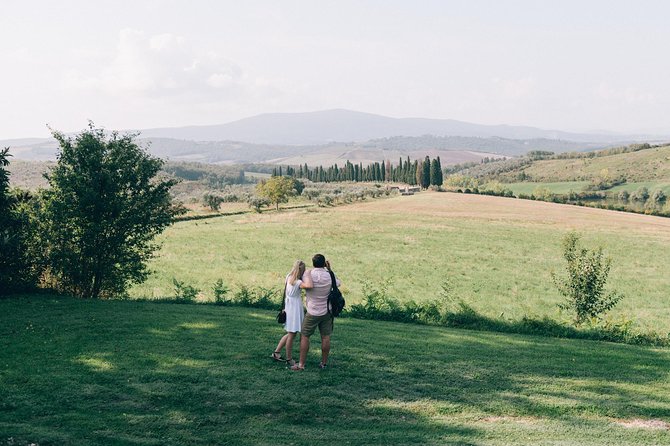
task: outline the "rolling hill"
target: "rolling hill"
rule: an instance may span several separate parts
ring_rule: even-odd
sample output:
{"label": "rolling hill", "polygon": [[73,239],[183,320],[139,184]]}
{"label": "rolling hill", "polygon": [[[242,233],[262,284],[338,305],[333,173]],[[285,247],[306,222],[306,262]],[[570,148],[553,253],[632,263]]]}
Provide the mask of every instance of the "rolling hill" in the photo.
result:
{"label": "rolling hill", "polygon": [[588,180],[600,175],[603,170],[607,169],[609,175],[613,177],[623,176],[629,182],[635,182],[651,180],[670,179],[670,145],[661,147],[654,147],[644,150],[628,153],[615,154],[607,156],[577,159],[538,160],[524,170],[527,174],[540,181],[565,181]]}
{"label": "rolling hill", "polygon": [[522,173],[528,181],[539,182],[566,182],[589,181],[606,174],[609,178],[623,178],[629,183],[664,180],[670,182],[670,145],[654,146],[645,149],[622,153],[611,151],[596,152],[591,156],[585,156],[577,155],[569,158],[553,157],[549,159],[523,160],[512,160],[477,166],[462,172],[468,175],[484,179],[494,179],[507,182],[517,180]]}

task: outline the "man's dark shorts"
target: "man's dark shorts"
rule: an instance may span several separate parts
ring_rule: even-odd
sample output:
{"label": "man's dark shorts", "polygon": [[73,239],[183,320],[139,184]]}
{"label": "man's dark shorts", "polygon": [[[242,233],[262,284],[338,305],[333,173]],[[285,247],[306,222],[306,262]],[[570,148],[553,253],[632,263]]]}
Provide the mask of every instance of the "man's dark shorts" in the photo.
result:
{"label": "man's dark shorts", "polygon": [[334,318],[328,313],[322,316],[314,316],[307,313],[303,321],[301,329],[301,335],[304,336],[309,337],[315,332],[317,325],[321,336],[328,336],[332,334],[334,326]]}

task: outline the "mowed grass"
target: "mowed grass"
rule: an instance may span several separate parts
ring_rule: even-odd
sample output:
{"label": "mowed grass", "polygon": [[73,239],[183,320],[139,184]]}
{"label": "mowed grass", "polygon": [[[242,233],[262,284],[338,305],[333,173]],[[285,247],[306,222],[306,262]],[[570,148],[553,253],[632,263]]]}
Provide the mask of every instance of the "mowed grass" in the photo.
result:
{"label": "mowed grass", "polygon": [[315,335],[305,372],[291,372],[268,358],[282,332],[272,312],[208,305],[184,305],[129,301],[87,301],[46,296],[24,296],[0,301],[0,444],[23,445],[310,445],[375,444],[542,445],[658,445],[670,443],[670,350],[597,342],[541,338],[352,319],[336,320],[330,369],[322,371],[316,367],[321,352]]}
{"label": "mowed grass", "polygon": [[377,287],[388,280],[390,295],[396,299],[422,301],[438,298],[444,281],[449,280],[454,286],[453,295],[487,316],[517,319],[525,315],[569,319],[571,315],[558,313],[557,305],[562,299],[551,280],[551,271],[563,272],[561,240],[568,231],[575,229],[584,235],[584,243],[590,247],[602,246],[613,261],[609,285],[626,296],[612,313],[613,318],[631,318],[643,329],[652,329],[666,334],[670,329],[670,305],[667,294],[670,278],[666,271],[670,261],[670,219],[533,201],[463,194],[423,192],[413,196],[384,199],[333,208],[315,208],[226,217],[177,223],[161,237],[163,247],[150,265],[155,272],[146,283],[131,290],[132,297],[156,298],[173,296],[172,278],[201,288],[204,298],[212,298],[211,286],[221,277],[235,291],[241,285],[280,288],[294,260],[300,258],[309,261],[314,253],[320,252],[330,259],[334,270],[341,278],[346,298],[351,303],[363,300],[363,285],[366,281]]}

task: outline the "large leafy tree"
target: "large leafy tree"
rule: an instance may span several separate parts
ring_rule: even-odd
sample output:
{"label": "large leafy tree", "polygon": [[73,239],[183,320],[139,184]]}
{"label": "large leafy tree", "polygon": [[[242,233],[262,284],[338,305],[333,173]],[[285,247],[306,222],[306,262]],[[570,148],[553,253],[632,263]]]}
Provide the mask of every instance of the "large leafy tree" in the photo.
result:
{"label": "large leafy tree", "polygon": [[8,168],[10,155],[8,147],[0,151],[0,295],[35,287],[39,273],[36,256],[31,256],[29,252],[29,245],[34,236],[34,226],[29,213],[29,202],[33,199],[29,193],[15,189],[10,189],[10,174]]}
{"label": "large leafy tree", "polygon": [[10,194],[9,185],[9,178],[10,174],[8,169],[10,156],[8,147],[0,151],[0,294],[12,291],[15,287],[13,279],[18,271],[20,260],[19,242],[14,213],[14,203]]}
{"label": "large leafy tree", "polygon": [[9,148],[5,148],[0,151],[0,218],[7,217],[10,208],[11,202],[9,194],[9,178],[10,174],[8,168],[10,162],[8,158],[12,156],[9,153]]}
{"label": "large leafy tree", "polygon": [[135,142],[136,134],[109,134],[90,123],[87,129],[71,138],[53,130],[53,135],[60,144],[58,163],[47,176],[51,188],[45,192],[44,211],[42,222],[50,272],[58,289],[85,298],[92,298],[123,294],[130,284],[142,282],[149,275],[146,263],[157,247],[154,238],[168,226],[181,209],[173,204],[169,191],[176,181],[157,178],[163,162],[151,156]]}
{"label": "large leafy tree", "polygon": [[276,204],[276,209],[279,210],[279,204],[282,203],[288,202],[289,197],[294,193],[294,181],[291,177],[275,176],[261,182],[257,186],[257,191],[260,196],[268,199],[272,203]]}

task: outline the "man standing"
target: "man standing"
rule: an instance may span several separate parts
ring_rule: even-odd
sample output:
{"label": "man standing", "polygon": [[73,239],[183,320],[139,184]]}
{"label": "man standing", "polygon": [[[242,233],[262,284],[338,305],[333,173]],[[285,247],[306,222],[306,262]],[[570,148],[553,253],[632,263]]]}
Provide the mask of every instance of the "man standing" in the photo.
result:
{"label": "man standing", "polygon": [[[318,326],[321,337],[322,358],[319,368],[324,369],[327,367],[328,356],[330,351],[330,337],[332,333],[334,324],[334,319],[328,310],[328,297],[332,284],[330,273],[330,264],[322,254],[315,254],[312,260],[314,268],[305,272],[305,276],[310,273],[313,287],[306,289],[306,298],[307,312],[301,328],[300,355],[299,363],[290,368],[293,370],[304,370],[306,360],[310,345],[310,337]],[[336,279],[337,285],[340,286],[340,281]]]}

